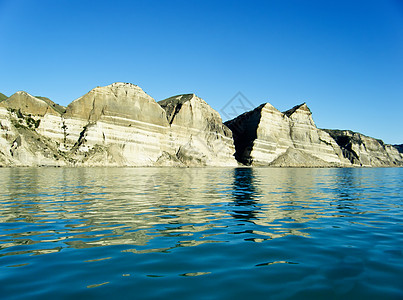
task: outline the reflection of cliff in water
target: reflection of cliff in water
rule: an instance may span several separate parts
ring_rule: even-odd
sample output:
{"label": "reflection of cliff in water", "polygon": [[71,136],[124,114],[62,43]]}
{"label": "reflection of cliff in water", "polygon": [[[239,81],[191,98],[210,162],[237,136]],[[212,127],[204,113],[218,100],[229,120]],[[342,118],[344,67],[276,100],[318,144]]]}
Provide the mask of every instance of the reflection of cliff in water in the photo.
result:
{"label": "reflection of cliff in water", "polygon": [[[46,168],[31,168],[27,169],[6,169],[6,174],[2,174],[6,181],[4,193],[13,196],[12,205],[7,206],[7,200],[0,198],[0,204],[5,204],[0,211],[0,219],[7,222],[31,222],[33,230],[29,233],[17,233],[8,245],[9,247],[30,244],[39,242],[29,239],[34,235],[48,235],[46,239],[41,240],[41,249],[29,250],[28,253],[46,253],[57,246],[57,251],[66,247],[85,248],[109,245],[128,245],[130,252],[138,253],[163,251],[182,246],[192,246],[212,242],[209,238],[200,239],[196,237],[218,225],[211,224],[211,220],[219,220],[225,215],[225,210],[215,210],[208,207],[211,203],[224,201],[229,196],[220,192],[223,186],[230,186],[232,168],[225,171],[220,169],[141,168],[64,168],[60,169]],[[154,238],[165,238],[170,241],[165,248],[156,247]],[[44,230],[44,224],[57,220],[59,230]],[[210,184],[213,182],[222,182],[221,187]]]}
{"label": "reflection of cliff in water", "polygon": [[[329,213],[329,205],[334,205],[334,210],[340,212],[341,208],[355,214],[359,207],[354,203],[363,187],[359,180],[365,170],[347,169],[296,169],[250,168],[63,168],[28,168],[24,169],[4,169],[0,174],[0,182],[3,189],[0,195],[0,220],[5,223],[22,223],[29,224],[30,231],[9,230],[2,246],[29,253],[47,253],[68,247],[83,248],[111,245],[127,245],[124,250],[137,253],[163,251],[178,247],[199,245],[205,243],[222,241],[228,231],[253,235],[254,239],[274,238],[290,235],[309,235],[309,230],[317,225],[316,220],[332,217]],[[2,255],[10,255],[3,251]]]}
{"label": "reflection of cliff in water", "polygon": [[235,209],[233,209],[232,216],[237,219],[248,221],[248,220],[257,219],[257,211],[259,208],[257,202],[259,195],[257,189],[255,185],[254,170],[251,168],[235,168],[233,172],[234,172],[234,179],[232,191],[233,196],[234,200]]}

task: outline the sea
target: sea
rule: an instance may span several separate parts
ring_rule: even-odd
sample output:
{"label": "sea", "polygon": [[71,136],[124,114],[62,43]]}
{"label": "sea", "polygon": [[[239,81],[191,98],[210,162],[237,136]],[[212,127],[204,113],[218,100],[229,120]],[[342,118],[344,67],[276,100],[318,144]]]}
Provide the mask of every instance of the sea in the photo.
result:
{"label": "sea", "polygon": [[403,299],[403,168],[64,168],[0,168],[0,299]]}

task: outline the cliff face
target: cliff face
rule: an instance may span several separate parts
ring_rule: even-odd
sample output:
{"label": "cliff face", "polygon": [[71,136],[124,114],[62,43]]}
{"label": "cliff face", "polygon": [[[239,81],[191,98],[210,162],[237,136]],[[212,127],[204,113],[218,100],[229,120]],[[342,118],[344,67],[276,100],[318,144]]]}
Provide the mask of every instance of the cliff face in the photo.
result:
{"label": "cliff face", "polygon": [[[36,165],[66,165],[66,161],[64,155],[58,151],[56,144],[50,139],[39,133],[42,129],[48,118],[53,118],[60,121],[60,114],[49,104],[41,99],[32,96],[24,92],[18,92],[0,103],[0,165],[23,165],[27,166]],[[58,131],[58,125],[57,121],[56,124],[52,124],[52,131]]]}
{"label": "cliff face", "polygon": [[237,164],[233,156],[234,151],[235,151],[231,132],[222,122],[220,115],[208,105],[205,101],[193,94],[175,96],[158,102],[166,112],[168,121],[170,125],[169,144],[174,150],[176,157],[186,165],[232,166],[236,166]]}
{"label": "cliff face", "polygon": [[266,103],[223,124],[220,115],[202,99],[193,94],[179,95],[157,102],[136,85],[121,83],[95,88],[66,107],[61,106],[44,97],[35,97],[25,92],[18,92],[8,98],[4,96],[0,98],[0,166],[168,166],[237,166],[238,164],[260,166],[316,167],[337,166],[403,166],[402,145],[386,145],[381,141],[351,131],[329,130],[318,129],[313,121],[311,111],[304,103],[284,112],[280,112],[270,104]]}
{"label": "cliff face", "polygon": [[[237,164],[232,155],[234,148],[230,131],[225,128],[218,114],[201,99],[193,95],[175,114],[175,122],[169,122],[165,110],[140,88],[132,84],[117,83],[104,87],[97,87],[73,102],[65,108],[57,105],[47,98],[32,96],[24,92],[18,92],[0,104],[1,127],[0,138],[0,165],[72,165],[95,166],[144,166],[233,165]],[[166,103],[171,102],[167,98]]]}
{"label": "cliff face", "polygon": [[266,103],[253,110],[225,123],[233,132],[236,149],[236,158],[243,163],[251,165],[294,166],[345,166],[350,164],[343,156],[341,150],[335,141],[331,138],[329,134],[317,128],[314,123],[311,112],[305,103],[297,106],[283,113],[279,111],[270,104]]}
{"label": "cliff face", "polygon": [[331,135],[340,147],[344,156],[355,166],[373,167],[392,166],[403,166],[403,156],[398,146],[395,146],[384,144],[383,141],[368,137],[362,134],[347,130],[324,130]]}

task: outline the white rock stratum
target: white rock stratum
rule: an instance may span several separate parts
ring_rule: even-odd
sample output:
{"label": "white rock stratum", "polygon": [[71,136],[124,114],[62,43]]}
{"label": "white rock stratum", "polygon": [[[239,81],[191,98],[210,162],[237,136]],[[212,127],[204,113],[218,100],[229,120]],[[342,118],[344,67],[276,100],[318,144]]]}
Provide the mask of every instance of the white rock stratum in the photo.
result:
{"label": "white rock stratum", "polygon": [[[304,166],[302,167],[357,166],[403,165],[403,156],[392,146],[388,145],[382,149],[374,147],[370,148],[366,153],[361,155],[363,163],[356,163],[350,159],[350,154],[341,147],[329,133],[329,131],[318,129],[313,121],[311,112],[305,103],[294,107],[288,111],[280,112],[269,103],[265,103],[251,111],[245,113],[225,123],[233,132],[236,149],[236,159],[246,165],[293,167]],[[388,152],[393,152],[393,160],[383,159],[384,164],[379,164],[378,155],[386,157]],[[374,139],[369,138],[365,143],[370,144]],[[352,140],[353,148],[357,147]],[[364,155],[370,157],[374,156],[371,160]]]}
{"label": "white rock stratum", "polygon": [[157,102],[136,85],[125,83],[116,83],[103,87],[97,87],[64,108],[43,97],[35,97],[25,92],[18,92],[8,98],[4,94],[0,100],[0,166],[236,166],[241,165],[303,167],[347,166],[403,166],[403,157],[399,146],[386,145],[381,141],[351,131],[329,130],[318,129],[313,121],[311,112],[305,104],[299,105],[285,112],[280,112],[268,102],[223,124],[220,115],[202,99],[193,94],[179,95]]}
{"label": "white rock stratum", "polygon": [[56,110],[53,104],[24,92],[18,92],[0,104],[1,125],[0,130],[0,164],[28,166],[34,165],[119,166],[236,166],[238,162],[233,158],[234,148],[231,131],[223,125],[220,116],[206,102],[194,95],[177,96],[162,101],[167,107],[178,98],[182,99],[181,108],[176,107],[174,122],[168,121],[166,111],[151,97],[136,85],[124,83],[115,83],[104,87],[98,87],[69,104],[64,111]]}

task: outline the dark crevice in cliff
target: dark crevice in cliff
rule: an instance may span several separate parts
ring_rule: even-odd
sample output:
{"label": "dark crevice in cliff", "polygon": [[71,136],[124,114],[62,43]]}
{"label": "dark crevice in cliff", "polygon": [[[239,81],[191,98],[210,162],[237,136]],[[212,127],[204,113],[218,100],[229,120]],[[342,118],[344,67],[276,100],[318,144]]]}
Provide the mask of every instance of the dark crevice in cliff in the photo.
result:
{"label": "dark crevice in cliff", "polygon": [[235,157],[237,161],[245,165],[250,165],[254,162],[251,154],[254,144],[254,142],[257,138],[257,132],[258,126],[260,122],[261,116],[261,110],[263,109],[264,103],[252,111],[243,114],[232,120],[228,121],[224,123],[232,132],[235,148]]}
{"label": "dark crevice in cliff", "polygon": [[182,105],[180,102],[179,104],[175,106],[175,109],[171,116],[171,119],[170,120],[168,119],[170,125],[172,124],[175,117],[179,112],[182,106]]}
{"label": "dark crevice in cliff", "polygon": [[179,112],[181,110],[182,106],[185,102],[189,101],[193,98],[194,94],[186,94],[182,95],[174,96],[158,102],[159,105],[165,110],[167,119],[170,125],[171,124],[172,124],[176,116]]}
{"label": "dark crevice in cliff", "polygon": [[86,140],[85,140],[88,129],[92,124],[88,123],[90,124],[85,125],[80,133],[79,137],[77,141],[73,146],[71,150],[71,152],[75,152]]}
{"label": "dark crevice in cliff", "polygon": [[392,145],[393,147],[397,149],[399,153],[403,153],[403,144],[399,144],[401,145]]}
{"label": "dark crevice in cliff", "polygon": [[341,149],[342,151],[343,156],[349,160],[352,164],[357,164],[361,165],[361,163],[358,155],[352,148],[353,143],[360,144],[358,145],[362,144],[362,140],[360,138],[352,136],[345,135],[342,130],[330,130],[326,129],[323,131],[325,131],[334,139]]}
{"label": "dark crevice in cliff", "polygon": [[296,111],[301,110],[308,112],[310,114],[312,114],[310,110],[306,104],[306,102],[303,103],[298,105],[297,105],[292,108],[288,110],[282,113],[288,117],[292,117],[290,116],[296,112]]}

